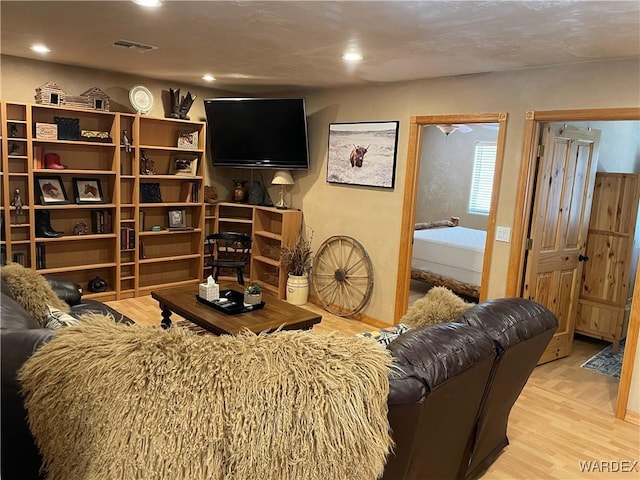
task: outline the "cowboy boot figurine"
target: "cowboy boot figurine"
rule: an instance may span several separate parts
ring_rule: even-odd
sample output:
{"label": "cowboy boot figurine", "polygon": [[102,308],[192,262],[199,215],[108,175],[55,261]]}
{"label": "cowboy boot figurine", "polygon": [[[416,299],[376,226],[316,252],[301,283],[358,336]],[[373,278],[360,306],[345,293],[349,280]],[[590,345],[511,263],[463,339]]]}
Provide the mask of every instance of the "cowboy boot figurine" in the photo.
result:
{"label": "cowboy boot figurine", "polygon": [[171,108],[171,112],[169,115],[170,118],[174,118],[178,119],[181,118],[180,113],[180,89],[175,89],[169,88],[170,96]]}
{"label": "cowboy boot figurine", "polygon": [[193,103],[197,95],[192,95],[189,91],[185,96],[182,100],[179,107],[179,118],[186,120],[191,120],[187,114]]}

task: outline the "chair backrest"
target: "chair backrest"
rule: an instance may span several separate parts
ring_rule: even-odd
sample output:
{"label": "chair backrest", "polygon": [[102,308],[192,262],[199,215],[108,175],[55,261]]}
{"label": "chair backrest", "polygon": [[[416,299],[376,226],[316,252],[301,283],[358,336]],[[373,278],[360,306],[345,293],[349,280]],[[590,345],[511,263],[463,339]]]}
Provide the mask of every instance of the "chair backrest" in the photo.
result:
{"label": "chair backrest", "polygon": [[473,434],[478,414],[496,357],[495,344],[480,330],[457,322],[424,327],[404,333],[387,346],[395,360],[393,373],[390,377],[390,390],[388,402],[388,417],[393,439],[396,445],[386,464],[383,480],[455,479],[465,461],[469,438]]}
{"label": "chair backrest", "polygon": [[557,319],[550,310],[530,300],[521,298],[501,298],[487,301],[472,307],[455,320],[480,329],[496,343],[497,357],[479,416],[474,436],[470,441],[469,459],[466,468],[461,473],[464,478],[477,478],[490,466],[508,443],[507,432],[508,417],[514,404],[557,328]]}
{"label": "chair backrest", "polygon": [[248,235],[234,232],[221,232],[207,235],[206,242],[208,259],[206,263],[210,266],[231,267],[237,267],[239,263],[248,263],[251,250],[251,246],[252,240]]}

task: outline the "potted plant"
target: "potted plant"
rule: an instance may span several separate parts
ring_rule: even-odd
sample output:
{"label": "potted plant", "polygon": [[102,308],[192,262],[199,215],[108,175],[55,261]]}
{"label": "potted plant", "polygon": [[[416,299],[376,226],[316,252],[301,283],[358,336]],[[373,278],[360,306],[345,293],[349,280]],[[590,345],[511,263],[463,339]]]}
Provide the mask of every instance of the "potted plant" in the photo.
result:
{"label": "potted plant", "polygon": [[260,283],[256,282],[252,282],[246,286],[244,293],[244,303],[249,305],[253,305],[258,304],[262,301],[262,287]]}
{"label": "potted plant", "polygon": [[287,272],[288,276],[286,292],[286,298],[289,303],[296,305],[302,305],[307,302],[309,291],[309,280],[308,275],[312,266],[312,254],[311,243],[313,232],[309,227],[306,234],[302,231],[295,244],[283,246],[281,250],[281,267]]}

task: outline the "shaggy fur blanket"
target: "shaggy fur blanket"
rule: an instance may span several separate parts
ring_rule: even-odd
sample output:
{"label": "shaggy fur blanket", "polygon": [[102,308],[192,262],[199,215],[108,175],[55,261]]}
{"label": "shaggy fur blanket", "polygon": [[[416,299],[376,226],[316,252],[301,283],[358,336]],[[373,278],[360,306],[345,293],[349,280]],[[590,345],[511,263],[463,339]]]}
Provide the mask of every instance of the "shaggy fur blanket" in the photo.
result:
{"label": "shaggy fur blanket", "polygon": [[414,302],[400,321],[411,328],[416,328],[427,325],[450,322],[454,321],[462,313],[474,305],[473,303],[468,303],[456,295],[450,290],[445,287],[433,287],[428,291],[424,297]]}
{"label": "shaggy fur blanket", "polygon": [[32,269],[23,267],[19,264],[15,263],[10,263],[0,268],[0,274],[2,281],[6,283],[14,298],[21,306],[43,326],[47,323],[47,317],[49,313],[48,306],[53,307],[66,313],[70,311],[69,305],[59,298],[51,286],[45,278]]}
{"label": "shaggy fur blanket", "polygon": [[29,424],[43,456],[48,480],[163,479],[213,480],[217,479],[270,480],[370,480],[381,476],[391,444],[387,421],[388,372],[391,355],[370,339],[296,331],[282,331],[267,335],[255,335],[247,331],[237,336],[199,336],[182,328],[163,329],[115,324],[112,320],[94,318],[82,324],[64,328],[25,363],[20,373],[26,397]]}

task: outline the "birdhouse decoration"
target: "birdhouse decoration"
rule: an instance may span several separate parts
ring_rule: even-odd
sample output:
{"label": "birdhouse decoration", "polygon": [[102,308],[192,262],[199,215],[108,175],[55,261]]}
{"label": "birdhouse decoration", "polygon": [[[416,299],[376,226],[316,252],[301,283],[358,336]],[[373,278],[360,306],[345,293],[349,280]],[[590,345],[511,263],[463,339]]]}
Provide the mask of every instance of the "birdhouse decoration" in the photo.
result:
{"label": "birdhouse decoration", "polygon": [[68,94],[63,90],[54,82],[47,82],[36,89],[35,99],[37,104],[45,105],[62,106],[75,108],[88,109],[103,111],[110,111],[110,100],[104,91],[97,87],[93,87],[87,90],[80,95],[73,96]]}
{"label": "birdhouse decoration", "polygon": [[63,105],[64,98],[66,97],[66,92],[59,87],[55,82],[46,82],[46,83],[37,88],[35,98],[37,104],[59,106]]}

